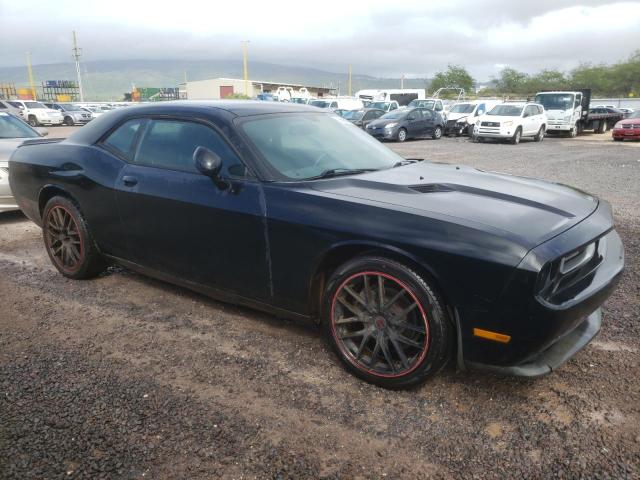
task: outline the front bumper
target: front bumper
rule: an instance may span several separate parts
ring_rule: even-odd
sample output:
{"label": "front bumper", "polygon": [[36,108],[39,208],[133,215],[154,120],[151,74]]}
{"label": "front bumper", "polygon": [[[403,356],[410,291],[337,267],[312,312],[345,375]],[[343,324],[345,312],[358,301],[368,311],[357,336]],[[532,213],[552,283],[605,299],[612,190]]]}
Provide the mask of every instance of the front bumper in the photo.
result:
{"label": "front bumper", "polygon": [[[624,248],[618,234],[613,228],[610,205],[601,201],[595,212],[572,228],[531,250],[516,269],[501,295],[489,304],[461,306],[456,309],[459,338],[459,366],[527,376],[541,375],[554,369],[586,345],[599,329],[599,320],[592,318],[612,293],[620,279],[624,266]],[[547,267],[577,248],[597,241],[604,245],[603,251],[581,269],[557,290],[549,294],[539,286]],[[500,343],[475,336],[474,327],[511,336],[507,343]]]}
{"label": "front bumper", "polygon": [[507,375],[533,377],[545,375],[555,370],[570,359],[581,350],[597,335],[601,327],[601,309],[599,308],[572,330],[559,339],[545,350],[523,363],[511,366],[499,366],[470,362],[466,365],[472,369]]}
{"label": "front bumper", "polygon": [[38,118],[38,122],[45,125],[60,125],[63,123],[64,119],[63,117],[48,117],[44,118]]}
{"label": "front bumper", "polygon": [[574,125],[566,124],[554,124],[550,122],[546,127],[546,132],[553,131],[559,131],[568,132],[572,130],[573,126]]}
{"label": "front bumper", "polygon": [[612,130],[612,136],[615,138],[623,138],[640,139],[640,129],[624,128],[619,128]]}
{"label": "front bumper", "polygon": [[365,130],[372,136],[376,138],[381,139],[392,140],[397,138],[397,134],[398,128],[396,127],[391,129],[381,128],[375,128],[375,129],[367,127]]}

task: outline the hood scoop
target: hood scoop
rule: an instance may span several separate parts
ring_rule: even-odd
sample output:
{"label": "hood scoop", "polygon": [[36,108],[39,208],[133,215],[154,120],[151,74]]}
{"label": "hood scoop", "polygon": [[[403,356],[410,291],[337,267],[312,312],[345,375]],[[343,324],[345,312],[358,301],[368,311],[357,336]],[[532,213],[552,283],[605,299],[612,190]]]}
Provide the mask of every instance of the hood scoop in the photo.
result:
{"label": "hood scoop", "polygon": [[568,218],[574,218],[573,214],[564,210],[532,200],[499,192],[457,184],[445,183],[432,183],[430,184],[411,185],[407,187],[419,193],[434,193],[457,192],[480,196],[499,200],[531,207]]}
{"label": "hood scoop", "polygon": [[455,190],[449,185],[447,184],[430,183],[432,184],[426,184],[409,186],[409,188],[417,192],[422,193],[433,193],[450,192]]}

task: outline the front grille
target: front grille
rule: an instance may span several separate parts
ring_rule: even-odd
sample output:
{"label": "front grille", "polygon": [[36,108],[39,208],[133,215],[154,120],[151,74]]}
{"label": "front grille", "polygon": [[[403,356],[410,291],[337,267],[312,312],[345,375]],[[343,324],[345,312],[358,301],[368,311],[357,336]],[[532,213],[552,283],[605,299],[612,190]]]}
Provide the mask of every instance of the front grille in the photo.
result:
{"label": "front grille", "polygon": [[622,128],[627,129],[640,129],[640,124],[624,124],[623,123]]}
{"label": "front grille", "polygon": [[3,172],[8,174],[9,172],[9,171],[8,167],[0,167],[0,172]]}
{"label": "front grille", "polygon": [[456,123],[456,120],[448,120],[446,125],[448,128],[452,128],[455,127]]}
{"label": "front grille", "polygon": [[581,291],[591,282],[597,268],[601,264],[606,253],[606,240],[604,237],[565,255],[546,265],[540,275],[539,295],[547,301],[553,304],[560,304],[572,298]]}
{"label": "front grille", "polygon": [[481,126],[490,127],[499,127],[500,125],[500,123],[498,122],[483,122],[485,121],[481,122]]}

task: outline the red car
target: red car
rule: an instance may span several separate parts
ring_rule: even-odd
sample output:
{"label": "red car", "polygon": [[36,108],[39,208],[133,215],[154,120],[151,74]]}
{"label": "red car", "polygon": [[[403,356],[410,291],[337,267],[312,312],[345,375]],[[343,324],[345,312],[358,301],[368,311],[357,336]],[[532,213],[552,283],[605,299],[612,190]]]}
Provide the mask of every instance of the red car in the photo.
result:
{"label": "red car", "polygon": [[613,141],[621,141],[625,138],[634,139],[640,139],[640,111],[637,111],[630,113],[628,117],[616,123],[612,132]]}

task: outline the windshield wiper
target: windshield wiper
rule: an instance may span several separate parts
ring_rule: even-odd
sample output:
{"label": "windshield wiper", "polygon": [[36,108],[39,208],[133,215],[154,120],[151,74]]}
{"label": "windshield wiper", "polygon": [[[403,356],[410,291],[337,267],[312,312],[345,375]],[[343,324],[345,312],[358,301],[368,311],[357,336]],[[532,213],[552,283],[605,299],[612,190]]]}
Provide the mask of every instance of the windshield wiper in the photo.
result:
{"label": "windshield wiper", "polygon": [[320,175],[307,178],[307,180],[321,179],[335,177],[339,176],[356,174],[370,172],[378,170],[379,169],[371,168],[352,169],[346,168],[334,168],[323,171]]}

